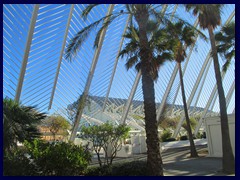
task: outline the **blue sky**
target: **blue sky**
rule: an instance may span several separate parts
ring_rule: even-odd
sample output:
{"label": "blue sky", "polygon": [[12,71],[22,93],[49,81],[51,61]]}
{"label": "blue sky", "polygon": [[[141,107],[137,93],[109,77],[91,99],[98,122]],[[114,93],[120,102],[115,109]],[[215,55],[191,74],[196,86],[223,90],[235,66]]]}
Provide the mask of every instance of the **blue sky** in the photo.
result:
{"label": "blue sky", "polygon": [[[60,5],[62,4],[47,5],[41,4],[40,7],[33,38],[24,83],[21,99],[22,103],[29,105],[37,105],[43,111],[47,111],[55,75],[68,17],[71,5]],[[3,29],[4,58],[3,65],[3,70],[4,76],[3,83],[4,87],[3,91],[5,96],[14,97],[22,59],[24,52],[33,5],[4,5],[3,10]],[[95,36],[95,32],[93,32],[80,50],[74,62],[70,63],[63,59],[62,62],[57,86],[53,102],[53,107],[52,112],[66,106],[76,100],[83,91],[94,54],[93,44]],[[126,22],[127,16],[120,17],[108,28],[90,90],[90,95],[105,96],[106,94],[117,53],[121,39],[121,35]],[[198,40],[190,59],[184,78],[186,93],[186,97],[188,98],[194,85],[200,70],[209,50],[210,44],[202,40]],[[126,59],[119,59],[116,72],[110,93],[110,97],[128,98],[136,73],[134,69],[127,71],[124,65]],[[67,42],[82,28],[106,14],[108,5],[103,5],[97,8],[90,15],[88,21],[83,21],[80,17],[81,10],[84,9],[84,5],[75,5],[74,11],[72,17],[67,38]],[[156,96],[156,101],[160,102],[165,91],[175,64],[168,62],[160,69],[159,78],[155,86]],[[206,81],[202,88],[202,92],[199,100],[196,106],[205,107],[215,81],[213,66],[211,65],[209,73],[206,78]],[[226,75],[223,81],[226,95],[235,77],[234,72],[235,64],[233,63]],[[195,18],[190,13],[186,13],[183,7],[179,7],[177,13],[178,16],[194,24]],[[226,5],[222,17],[223,24],[235,7],[234,5]],[[169,96],[169,102],[173,100],[179,82],[178,73]],[[134,99],[142,101],[141,83],[140,81]],[[228,111],[230,114],[235,106],[235,95],[234,93]],[[176,100],[176,104],[183,104],[180,90]],[[114,11],[118,12],[124,8],[123,5],[116,5]],[[212,110],[219,111],[217,102]],[[169,5],[168,12],[172,11],[174,5]],[[223,60],[219,56],[221,65],[223,64]],[[207,35],[207,31],[202,31]]]}

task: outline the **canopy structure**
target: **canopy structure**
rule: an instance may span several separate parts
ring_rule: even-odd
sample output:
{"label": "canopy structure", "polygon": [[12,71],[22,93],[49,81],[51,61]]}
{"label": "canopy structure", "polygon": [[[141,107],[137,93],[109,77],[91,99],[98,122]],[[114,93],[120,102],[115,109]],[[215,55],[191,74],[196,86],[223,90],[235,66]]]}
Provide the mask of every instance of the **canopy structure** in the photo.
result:
{"label": "canopy structure", "polygon": [[[100,40],[102,43],[97,49],[92,48],[98,28],[94,31],[83,45],[72,62],[67,61],[64,56],[66,47],[70,40],[78,31],[112,11],[113,13],[126,11],[124,4],[103,4],[93,9],[86,20],[81,19],[81,13],[87,4],[3,4],[3,97],[8,97],[20,102],[25,105],[37,106],[38,110],[49,114],[58,113],[69,118],[69,113],[66,109],[72,104],[77,101],[84,92],[88,95],[88,101],[81,117],[81,123],[100,124],[107,121],[111,121],[117,124],[125,122],[135,129],[144,131],[144,118],[141,78],[141,74],[134,69],[126,70],[125,66],[126,58],[118,58],[118,54],[128,41],[123,36],[129,21],[129,16],[125,14],[117,18],[106,30],[102,35]],[[199,116],[199,123],[195,132],[200,128],[205,116],[219,115],[219,104],[210,45],[210,41],[206,42],[202,38],[197,38],[195,45],[188,49],[186,60],[182,63],[186,95],[190,116]],[[177,134],[184,119],[179,77],[176,62],[167,62],[159,69],[159,77],[155,84],[155,93],[158,118],[163,110],[164,104],[168,103],[167,112],[169,116],[181,116],[181,120],[175,132]],[[228,114],[235,113],[235,59],[233,59],[228,71],[222,74],[224,91],[226,96]],[[183,5],[173,4],[155,4],[154,6],[166,14],[178,16],[199,29],[197,18],[185,11]],[[225,4],[222,14],[222,26],[235,19],[235,5]],[[226,60],[219,55],[219,64],[223,65]],[[208,31],[202,32],[208,37]]]}

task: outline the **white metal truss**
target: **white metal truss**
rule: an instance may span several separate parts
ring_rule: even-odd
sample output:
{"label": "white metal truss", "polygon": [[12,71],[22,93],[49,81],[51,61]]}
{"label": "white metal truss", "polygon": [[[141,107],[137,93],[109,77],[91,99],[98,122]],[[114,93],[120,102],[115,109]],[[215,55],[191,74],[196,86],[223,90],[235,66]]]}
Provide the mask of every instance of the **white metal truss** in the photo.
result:
{"label": "white metal truss", "polygon": [[[97,48],[95,52],[91,67],[88,76],[87,81],[83,95],[83,99],[85,99],[87,97],[90,87],[94,73],[98,59],[99,55],[101,51],[101,48],[103,43],[104,37],[106,33],[106,27],[102,32],[99,39],[99,43]],[[70,137],[70,141],[74,141],[79,125],[80,120],[82,116],[83,110],[83,108],[79,110],[79,112],[76,117],[76,121],[74,123],[72,132]],[[107,16],[112,13],[114,6],[115,5],[111,4],[108,11],[106,16]],[[84,101],[83,103],[85,103]],[[105,21],[106,23],[106,20]]]}
{"label": "white metal truss", "polygon": [[59,73],[62,60],[63,56],[63,53],[65,48],[67,36],[71,20],[74,7],[74,5],[71,5],[71,9],[70,10],[68,19],[65,32],[63,40],[62,49],[61,47],[60,55],[57,68],[56,75],[54,81],[53,87],[50,100],[48,110],[50,110],[52,105],[52,103],[54,96],[55,91],[58,78]]}
{"label": "white metal truss", "polygon": [[[76,132],[79,126],[88,122],[94,124],[109,121],[115,124],[125,123],[134,128],[144,132],[144,116],[141,83],[141,73],[137,74],[135,70],[131,69],[127,72],[124,66],[124,58],[117,59],[119,52],[127,42],[122,36],[126,30],[130,16],[126,13],[125,4],[115,4],[112,13],[125,12],[115,20],[107,29],[101,40],[101,44],[97,50],[92,48],[97,28],[92,33],[79,51],[74,61],[70,63],[64,59],[64,51],[71,38],[81,29],[102,17],[106,15],[107,8],[114,5],[101,4],[93,9],[86,20],[81,19],[81,11],[86,8],[87,4],[42,4],[38,5],[24,4],[5,4],[3,8],[3,97],[9,97],[26,105],[36,106],[40,112],[59,113],[68,119],[67,106],[73,103],[82,95],[88,97],[91,103],[89,110],[87,104],[78,116],[78,124],[74,127]],[[213,93],[215,81],[210,77],[212,73],[211,64],[207,62],[210,57],[209,51],[211,43],[207,42],[200,48],[202,40],[198,38],[195,45],[189,50],[187,60],[183,62],[186,81],[186,95],[190,116],[207,116],[219,114],[217,92]],[[179,80],[177,76],[177,68],[174,69],[176,63],[166,62],[159,71],[159,78],[155,85],[155,94],[158,111],[158,118],[166,101],[173,106],[167,109],[169,116],[184,116],[182,103],[179,99]],[[235,66],[232,70],[227,72],[223,85],[226,93],[227,91],[226,102],[229,113],[235,113]],[[186,12],[181,5],[168,5],[153,5],[170,15],[177,14],[193,25],[197,18]],[[235,5],[225,5],[222,21],[226,23],[235,17]],[[175,133],[181,127],[179,123]]]}
{"label": "white metal truss", "polygon": [[35,5],[31,20],[30,26],[29,29],[27,41],[24,53],[24,57],[23,57],[21,69],[20,73],[17,87],[16,91],[15,100],[17,102],[19,102],[21,94],[24,78],[26,70],[28,60],[29,56],[30,49],[32,41],[33,35],[34,30],[38,14],[39,7],[38,3],[37,5]]}

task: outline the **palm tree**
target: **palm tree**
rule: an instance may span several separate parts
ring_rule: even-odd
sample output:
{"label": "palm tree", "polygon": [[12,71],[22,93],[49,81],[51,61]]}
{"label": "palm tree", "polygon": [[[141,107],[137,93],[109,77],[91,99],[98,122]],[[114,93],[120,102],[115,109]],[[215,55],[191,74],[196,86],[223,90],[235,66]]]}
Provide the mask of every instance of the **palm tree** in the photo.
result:
{"label": "palm tree", "polygon": [[201,28],[204,29],[208,29],[211,45],[213,61],[214,65],[215,75],[219,97],[219,101],[221,118],[221,126],[222,140],[223,162],[222,161],[223,167],[223,171],[227,173],[234,173],[235,171],[235,161],[234,157],[230,140],[228,121],[227,111],[226,106],[226,101],[222,84],[222,80],[221,75],[218,59],[217,50],[214,33],[214,29],[221,24],[221,10],[223,6],[224,5],[218,4],[188,4],[186,5],[185,6],[187,11],[193,10],[193,14],[198,17],[199,23]]}
{"label": "palm tree", "polygon": [[223,66],[223,71],[225,71],[226,72],[231,62],[232,58],[235,58],[235,21],[232,22],[222,28],[222,31],[221,31],[216,34],[215,33],[215,37],[216,41],[220,44],[217,47],[217,52],[221,54],[226,60],[225,64]]}
{"label": "palm tree", "polygon": [[6,150],[10,151],[15,148],[17,147],[17,142],[24,142],[24,140],[32,141],[33,139],[38,138],[39,138],[41,134],[40,133],[37,127],[38,124],[45,118],[45,114],[37,112],[33,107],[24,106],[18,103],[11,99],[7,98],[6,97],[3,101],[3,117],[4,121],[3,126],[3,145],[4,151]]}
{"label": "palm tree", "polygon": [[[146,27],[146,32],[148,37],[152,37],[148,41],[149,46],[149,51],[151,54],[151,61],[148,65],[147,74],[151,80],[152,90],[150,91],[143,85],[143,90],[145,113],[145,120],[147,139],[147,145],[148,153],[147,162],[151,168],[153,168],[150,161],[156,161],[152,158],[158,158],[156,164],[157,163],[162,164],[162,161],[159,150],[159,140],[157,135],[157,131],[158,127],[156,119],[156,107],[154,95],[154,86],[153,81],[158,79],[158,71],[160,67],[164,62],[169,60],[173,60],[172,53],[168,51],[167,46],[168,40],[166,37],[166,33],[165,29],[159,27],[159,23],[152,21],[148,21]],[[125,67],[126,65],[127,70],[135,66],[136,70],[139,71],[143,69],[143,64],[145,59],[143,60],[140,53],[141,52],[140,39],[140,32],[138,28],[131,26],[124,35],[125,39],[129,40],[128,42],[119,54],[119,56],[123,57],[127,57]],[[151,102],[146,96],[147,96],[154,96]],[[142,84],[146,83],[142,77]],[[152,116],[152,118],[149,117]]]}
{"label": "palm tree", "polygon": [[[132,18],[131,22],[133,21],[133,17],[136,22],[139,34],[138,37],[139,37],[138,44],[139,48],[138,57],[141,61],[140,62],[139,69],[141,69],[142,75],[142,87],[144,103],[145,118],[146,126],[145,125],[147,139],[146,141],[148,150],[147,154],[147,159],[148,169],[149,175],[163,175],[162,161],[161,157],[160,152],[157,123],[156,116],[156,108],[154,86],[154,80],[156,73],[157,66],[152,65],[156,63],[156,59],[151,47],[147,30],[147,26],[151,15],[159,22],[163,20],[162,14],[154,9],[152,5],[146,4],[126,4],[126,12],[122,11],[102,18],[86,27],[77,33],[74,38],[72,38],[67,48],[66,55],[66,59],[69,59],[71,62],[72,57],[77,51],[81,46],[88,36],[90,31],[98,25],[105,20],[105,21],[97,34],[94,45],[97,48],[100,35],[104,28],[108,26],[112,21],[118,17],[123,14],[130,14]],[[86,18],[89,13],[96,5],[95,3],[94,5],[90,5],[82,12],[82,16]],[[130,23],[131,27],[133,23]]]}
{"label": "palm tree", "polygon": [[[165,30],[165,28],[160,28],[159,23],[154,21],[149,20],[147,23],[147,27],[146,31],[148,36],[151,37],[149,41],[149,44],[151,52],[155,52],[153,54],[151,65],[149,68],[149,71],[152,77],[155,82],[158,78],[158,73],[160,66],[164,64],[164,62],[173,60],[173,56],[169,49],[168,41],[167,34]],[[123,58],[124,56],[127,57],[125,66],[126,66],[127,71],[128,70],[135,66],[136,71],[140,71],[141,69],[141,64],[142,62],[140,56],[139,34],[139,29],[133,26],[129,27],[126,32],[123,36],[128,41],[125,46],[120,52],[118,56]]]}
{"label": "palm tree", "polygon": [[177,21],[179,22],[173,23],[169,22],[166,28],[166,29],[169,34],[169,45],[174,55],[174,58],[177,63],[179,72],[181,89],[182,93],[182,97],[184,108],[185,115],[188,135],[190,143],[190,150],[191,154],[190,157],[198,157],[198,153],[197,153],[193,138],[191,124],[190,126],[190,121],[187,106],[185,94],[183,78],[182,70],[181,66],[181,62],[183,62],[186,57],[186,48],[194,44],[197,31],[191,27],[186,25],[181,21]]}

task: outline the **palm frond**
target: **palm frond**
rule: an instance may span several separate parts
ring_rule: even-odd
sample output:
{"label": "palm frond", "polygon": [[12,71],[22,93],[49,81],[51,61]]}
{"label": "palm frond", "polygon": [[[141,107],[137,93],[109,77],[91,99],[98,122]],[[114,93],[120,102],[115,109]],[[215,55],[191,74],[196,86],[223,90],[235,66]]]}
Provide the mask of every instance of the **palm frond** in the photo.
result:
{"label": "palm frond", "polygon": [[88,37],[93,29],[97,27],[100,23],[111,16],[113,14],[106,16],[102,18],[87,26],[80,31],[72,38],[67,46],[65,54],[65,59],[69,60],[70,62],[72,61],[72,57],[76,55],[77,52]]}
{"label": "palm frond", "polygon": [[81,16],[82,16],[84,20],[86,20],[88,15],[92,9],[98,5],[100,4],[91,4],[87,6],[82,12]]}
{"label": "palm frond", "polygon": [[112,16],[106,19],[106,21],[105,21],[100,29],[97,34],[94,42],[94,48],[97,48],[99,44],[100,37],[104,29],[107,28],[112,21],[121,15],[121,14],[116,15],[118,16]]}
{"label": "palm frond", "polygon": [[135,55],[127,59],[127,61],[125,65],[125,66],[127,69],[128,70],[134,66],[139,60],[137,55]]}

